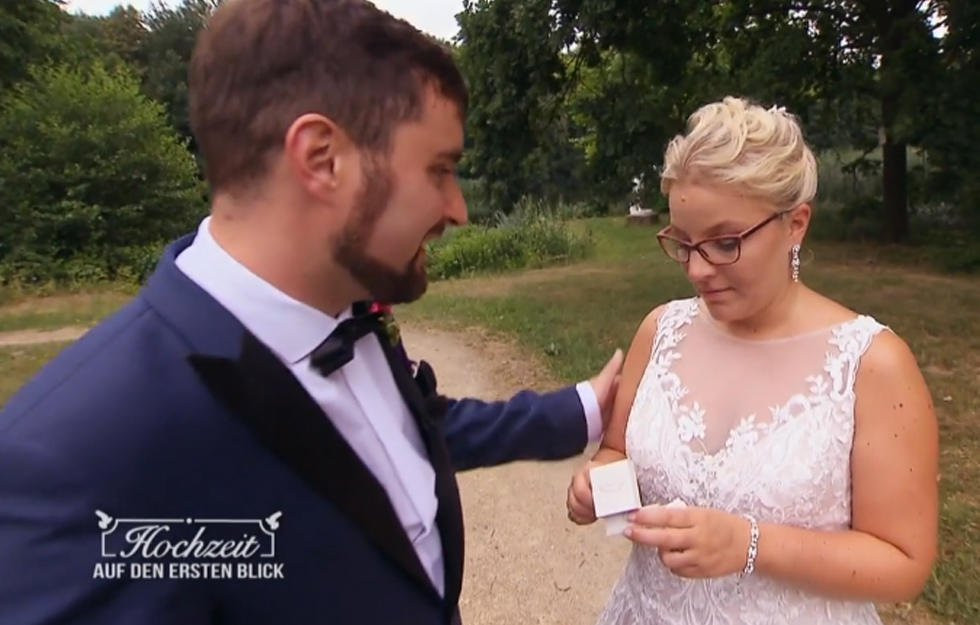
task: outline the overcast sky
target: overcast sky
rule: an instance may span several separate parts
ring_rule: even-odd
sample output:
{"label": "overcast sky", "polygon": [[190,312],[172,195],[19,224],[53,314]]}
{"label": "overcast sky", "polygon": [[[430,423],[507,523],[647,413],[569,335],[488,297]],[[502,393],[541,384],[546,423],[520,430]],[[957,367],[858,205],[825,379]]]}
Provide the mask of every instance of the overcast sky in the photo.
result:
{"label": "overcast sky", "polygon": [[[408,21],[420,29],[443,39],[450,39],[458,32],[454,14],[462,11],[462,0],[372,0],[376,6]],[[67,9],[72,12],[82,12],[94,15],[108,14],[116,5],[129,4],[142,11],[148,9],[152,0],[68,0]],[[169,0],[168,4],[178,4],[179,0]]]}

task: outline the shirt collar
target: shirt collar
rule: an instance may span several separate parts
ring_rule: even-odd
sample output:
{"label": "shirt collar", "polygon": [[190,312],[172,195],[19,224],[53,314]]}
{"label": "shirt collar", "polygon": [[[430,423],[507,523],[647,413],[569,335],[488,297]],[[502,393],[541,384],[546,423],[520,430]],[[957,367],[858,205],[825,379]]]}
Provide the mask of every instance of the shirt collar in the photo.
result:
{"label": "shirt collar", "polygon": [[286,363],[295,364],[307,357],[336,327],[340,321],[351,316],[350,307],[337,317],[332,317],[287,295],[249,270],[221,247],[210,234],[209,226],[211,218],[207,217],[201,222],[194,240],[175,260],[178,268],[228,310],[253,334]]}

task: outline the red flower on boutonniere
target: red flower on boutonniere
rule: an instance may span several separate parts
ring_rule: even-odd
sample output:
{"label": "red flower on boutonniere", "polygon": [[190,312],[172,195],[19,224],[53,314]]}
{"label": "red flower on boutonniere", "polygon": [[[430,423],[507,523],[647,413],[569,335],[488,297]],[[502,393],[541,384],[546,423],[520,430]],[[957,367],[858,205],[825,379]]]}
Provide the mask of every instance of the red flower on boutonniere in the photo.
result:
{"label": "red flower on boutonniere", "polygon": [[400,343],[401,337],[399,328],[394,318],[391,305],[386,304],[379,302],[373,302],[370,307],[369,314],[377,314],[385,329],[386,334],[392,347],[397,347]]}
{"label": "red flower on boutonniere", "polygon": [[431,366],[425,361],[416,362],[410,359],[401,341],[400,329],[394,319],[392,307],[387,304],[375,301],[371,303],[368,312],[377,315],[382,324],[396,358],[400,358],[420,393],[424,404],[424,413],[420,418],[431,427],[439,427],[438,423],[445,415],[448,409],[447,399],[437,393],[437,382]]}

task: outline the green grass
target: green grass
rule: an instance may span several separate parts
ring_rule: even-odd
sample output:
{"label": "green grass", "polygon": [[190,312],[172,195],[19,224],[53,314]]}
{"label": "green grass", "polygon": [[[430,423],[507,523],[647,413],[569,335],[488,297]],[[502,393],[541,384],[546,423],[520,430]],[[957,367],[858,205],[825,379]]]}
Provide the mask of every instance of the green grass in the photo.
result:
{"label": "green grass", "polygon": [[37,373],[48,361],[52,359],[66,347],[68,343],[47,343],[42,345],[5,347],[0,347],[0,403],[0,407],[27,381]]}
{"label": "green grass", "polygon": [[11,297],[9,301],[0,306],[0,332],[30,329],[35,330],[53,329],[69,326],[90,326],[118,309],[132,297],[132,292],[119,287],[84,293],[77,293],[36,297],[25,295]]}
{"label": "green grass", "polygon": [[[942,438],[941,560],[919,604],[937,616],[958,624],[980,623],[980,491],[980,397],[977,392],[980,367],[980,278],[928,273],[914,253],[903,257],[901,248],[819,242],[802,269],[809,285],[858,311],[872,315],[902,336],[915,352],[935,400]],[[436,283],[424,299],[398,312],[401,317],[462,328],[476,324],[511,335],[522,344],[542,354],[555,376],[569,383],[594,374],[616,347],[627,347],[639,322],[657,303],[693,294],[680,269],[661,255],[654,238],[655,228],[625,228],[622,218],[581,221],[576,227],[591,230],[596,246],[593,259],[567,268],[525,272],[515,276]]]}

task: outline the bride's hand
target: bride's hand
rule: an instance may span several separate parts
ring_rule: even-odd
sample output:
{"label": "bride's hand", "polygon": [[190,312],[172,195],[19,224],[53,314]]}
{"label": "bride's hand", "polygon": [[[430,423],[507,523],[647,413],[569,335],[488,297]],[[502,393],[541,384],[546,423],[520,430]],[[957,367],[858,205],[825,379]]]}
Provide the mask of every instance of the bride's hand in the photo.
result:
{"label": "bride's hand", "polygon": [[590,524],[596,520],[589,470],[592,466],[596,466],[596,462],[588,462],[574,474],[568,489],[567,500],[568,518],[575,523],[581,525]]}
{"label": "bride's hand", "polygon": [[631,517],[631,525],[625,532],[626,536],[635,543],[658,548],[661,561],[675,575],[690,578],[714,578],[742,572],[745,567],[750,539],[750,524],[747,519],[718,510],[698,507],[670,508],[652,504],[638,510]]}

